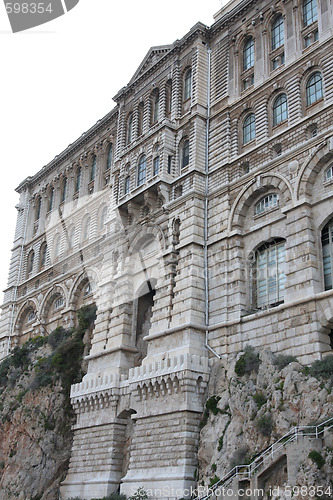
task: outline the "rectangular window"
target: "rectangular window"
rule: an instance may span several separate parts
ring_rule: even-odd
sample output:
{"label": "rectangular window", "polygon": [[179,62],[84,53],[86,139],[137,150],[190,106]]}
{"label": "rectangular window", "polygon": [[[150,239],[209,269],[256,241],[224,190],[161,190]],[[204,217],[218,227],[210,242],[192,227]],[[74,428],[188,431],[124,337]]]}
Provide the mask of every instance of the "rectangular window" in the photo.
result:
{"label": "rectangular window", "polygon": [[159,156],[158,156],[154,158],[153,167],[153,174],[154,176],[158,174],[159,172],[159,160],[160,162]]}
{"label": "rectangular window", "polygon": [[257,253],[257,287],[257,307],[274,306],[284,301],[284,290],[286,278],[285,271],[285,243],[282,242],[278,244],[273,244],[266,248],[261,249]]}
{"label": "rectangular window", "polygon": [[172,168],[172,157],[170,154],[168,157],[168,174],[171,174]]}

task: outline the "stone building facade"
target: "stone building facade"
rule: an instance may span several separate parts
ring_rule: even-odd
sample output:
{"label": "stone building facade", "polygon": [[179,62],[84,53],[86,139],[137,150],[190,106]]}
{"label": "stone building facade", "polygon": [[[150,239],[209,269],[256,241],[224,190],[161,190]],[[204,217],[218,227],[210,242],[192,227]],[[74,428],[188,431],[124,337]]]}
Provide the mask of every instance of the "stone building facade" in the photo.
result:
{"label": "stone building facade", "polygon": [[20,196],[17,224],[8,283],[3,306],[0,340],[0,357],[33,336],[48,334],[57,326],[73,327],[76,311],[82,304],[96,303],[97,315],[88,359],[88,371],[81,382],[72,387],[71,399],[77,415],[69,473],[61,488],[62,498],[103,496],[119,488],[128,495],[141,486],[163,491],[155,496],[178,497],[169,488],[180,491],[195,485],[196,451],[211,357],[234,356],[247,345],[296,356],[304,365],[333,351],[333,125],[333,0],[245,0],[230,2],[218,12],[211,28],[199,23],[174,44],[151,48],[129,83],[114,98],[117,106],[34,176],[24,180],[17,189]]}

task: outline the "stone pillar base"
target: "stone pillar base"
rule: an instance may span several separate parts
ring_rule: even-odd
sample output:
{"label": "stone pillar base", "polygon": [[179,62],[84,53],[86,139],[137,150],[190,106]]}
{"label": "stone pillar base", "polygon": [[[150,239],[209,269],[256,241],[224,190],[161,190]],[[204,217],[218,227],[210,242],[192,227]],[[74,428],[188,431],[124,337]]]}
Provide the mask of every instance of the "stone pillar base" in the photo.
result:
{"label": "stone pillar base", "polygon": [[136,493],[139,488],[143,488],[148,497],[148,500],[152,500],[156,499],[161,500],[175,500],[181,498],[190,498],[196,487],[196,482],[192,476],[187,478],[183,475],[177,474],[173,472],[168,473],[167,467],[162,473],[160,468],[152,468],[148,471],[136,471],[136,475],[127,475],[123,480],[121,486],[121,493],[129,497]]}
{"label": "stone pillar base", "polygon": [[116,492],[119,486],[119,480],[112,480],[109,473],[104,476],[96,474],[95,479],[86,479],[85,475],[77,474],[72,477],[69,475],[62,484],[60,488],[60,499],[63,500],[79,497],[85,500],[89,500],[93,498],[102,498],[109,495],[114,492]]}

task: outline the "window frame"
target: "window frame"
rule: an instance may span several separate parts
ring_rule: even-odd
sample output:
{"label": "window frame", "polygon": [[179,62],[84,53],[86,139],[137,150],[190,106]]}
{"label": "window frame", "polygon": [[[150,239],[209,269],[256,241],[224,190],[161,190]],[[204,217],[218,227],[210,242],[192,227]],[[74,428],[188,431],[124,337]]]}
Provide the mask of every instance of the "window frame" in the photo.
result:
{"label": "window frame", "polygon": [[107,157],[106,167],[106,171],[109,171],[111,169],[113,160],[113,145],[114,144],[110,143],[108,148]]}
{"label": "window frame", "polygon": [[[308,108],[322,99],[323,99],[324,93],[323,84],[323,80],[322,75],[320,71],[315,71],[307,78],[305,86],[306,102],[306,107]],[[309,83],[319,75],[320,79],[315,81],[313,82],[315,83]],[[314,87],[315,87],[315,92],[311,94],[310,89]],[[320,88],[319,90],[316,88],[319,81],[320,81]],[[312,96],[316,96],[314,100],[312,100]]]}
{"label": "window frame", "polygon": [[[333,164],[329,166],[325,171],[325,182],[332,182],[333,180]],[[331,173],[330,174],[330,175],[327,174]]]}
{"label": "window frame", "polygon": [[124,180],[124,195],[129,194],[130,190],[130,175],[127,175]]}
{"label": "window frame", "polygon": [[82,168],[80,165],[77,169],[76,173],[75,182],[75,193],[73,194],[79,193],[81,185],[82,169]]}
{"label": "window frame", "polygon": [[[305,0],[303,1],[302,12],[302,16],[303,26],[306,27],[314,23],[318,18],[318,5],[316,0]],[[311,15],[312,16],[307,17],[307,15],[310,11]],[[309,8],[306,12],[306,8],[310,5],[310,10]]]}
{"label": "window frame", "polygon": [[155,156],[153,160],[153,176],[155,176],[159,174],[160,168],[160,156],[158,155],[159,156]]}
{"label": "window frame", "polygon": [[[324,291],[332,290],[333,286],[333,217],[326,223],[321,232],[321,240],[323,273]],[[324,238],[327,238],[327,243],[324,244]],[[327,231],[327,235],[323,233]]]}
{"label": "window frame", "polygon": [[183,97],[183,101],[185,102],[192,98],[192,68],[187,68],[184,75],[184,80]]}
{"label": "window frame", "polygon": [[182,145],[181,154],[181,167],[182,169],[187,167],[189,166],[190,158],[190,142],[188,138],[186,139],[185,139]]}
{"label": "window frame", "polygon": [[[283,46],[284,44],[284,21],[283,16],[281,13],[277,14],[272,23],[271,28],[271,50],[273,51]],[[281,24],[282,26],[282,31],[281,28]],[[282,37],[281,35],[282,32]]]}
{"label": "window frame", "polygon": [[96,176],[97,159],[96,155],[93,155],[91,167],[90,172],[90,182],[93,182],[95,180]]}
{"label": "window frame", "polygon": [[68,181],[67,177],[64,177],[62,181],[61,192],[61,203],[64,203],[66,199],[68,183]]}
{"label": "window frame", "polygon": [[43,242],[40,248],[40,270],[42,270],[46,265],[47,261],[47,257],[48,247],[46,242]]}
{"label": "window frame", "polygon": [[48,212],[51,212],[53,210],[54,200],[55,189],[52,185],[49,190],[48,207]]}
{"label": "window frame", "polygon": [[[287,94],[283,92],[284,93],[281,93],[274,99],[272,108],[273,116],[273,127],[275,127],[288,120],[288,99]],[[285,99],[281,102],[278,102],[282,100],[283,99]]]}
{"label": "window frame", "polygon": [[243,46],[242,57],[242,71],[244,72],[249,70],[254,67],[254,39],[252,36],[248,36],[244,42]]}
{"label": "window frame", "polygon": [[[255,204],[254,211],[255,216],[259,216],[269,211],[279,207],[279,197],[278,193],[268,193],[268,194],[259,199],[257,203]],[[262,205],[262,208],[259,206]]]}
{"label": "window frame", "polygon": [[147,177],[147,161],[146,154],[145,156],[144,154],[140,156],[138,164],[137,173],[137,186],[141,186],[141,185],[145,184]]}
{"label": "window frame", "polygon": [[[256,120],[255,113],[251,112],[246,115],[246,116],[243,121],[242,128],[242,136],[243,144],[244,146],[249,143],[256,139]],[[247,129],[249,129],[249,132],[247,132]],[[252,126],[253,124],[254,122],[254,127]]]}
{"label": "window frame", "polygon": [[132,142],[133,138],[133,125],[134,115],[132,111],[128,116],[127,118],[126,137],[126,145],[128,145]]}
{"label": "window frame", "polygon": [[35,222],[37,222],[40,218],[41,213],[41,209],[42,201],[41,196],[39,196],[36,198],[35,211]]}
{"label": "window frame", "polygon": [[252,265],[256,268],[252,279],[253,305],[258,309],[264,309],[278,306],[284,302],[285,295],[286,269],[286,240],[279,238],[261,245],[255,252],[255,257]]}

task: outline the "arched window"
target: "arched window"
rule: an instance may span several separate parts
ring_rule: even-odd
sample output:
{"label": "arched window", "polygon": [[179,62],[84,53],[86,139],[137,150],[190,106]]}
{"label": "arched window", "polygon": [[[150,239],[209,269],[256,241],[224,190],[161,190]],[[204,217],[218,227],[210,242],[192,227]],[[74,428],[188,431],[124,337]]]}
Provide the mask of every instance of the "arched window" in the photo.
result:
{"label": "arched window", "polygon": [[151,97],[152,112],[151,113],[151,124],[158,122],[159,116],[159,93],[158,89],[155,89]]}
{"label": "arched window", "polygon": [[90,172],[90,182],[94,181],[95,179],[96,174],[96,170],[97,160],[96,155],[93,156],[92,164]]}
{"label": "arched window", "polygon": [[44,268],[46,266],[47,260],[47,246],[46,242],[43,242],[41,246],[40,253],[40,269]]}
{"label": "arched window", "polygon": [[252,37],[251,37],[249,38],[248,38],[244,45],[243,50],[243,69],[244,71],[254,66],[254,41]]}
{"label": "arched window", "polygon": [[317,0],[304,0],[303,5],[303,22],[304,26],[307,26],[316,21],[318,16],[317,9]]}
{"label": "arched window", "polygon": [[190,140],[186,139],[183,144],[182,151],[182,162],[181,164],[182,168],[183,168],[189,165],[189,141]]}
{"label": "arched window", "polygon": [[137,184],[139,186],[146,182],[146,156],[144,155],[143,154],[140,158],[138,166],[138,169]]}
{"label": "arched window", "polygon": [[67,177],[64,177],[62,182],[61,199],[61,203],[65,202],[66,198],[67,190],[67,186],[68,180],[67,182]]}
{"label": "arched window", "polygon": [[250,113],[245,119],[243,125],[243,144],[245,144],[255,139],[256,135],[256,128],[255,117],[254,113]]}
{"label": "arched window", "polygon": [[127,123],[127,128],[126,143],[128,144],[132,141],[133,137],[133,113],[131,113],[128,118]]}
{"label": "arched window", "polygon": [[154,176],[158,174],[159,172],[160,157],[158,156],[156,156],[153,161],[153,174]]}
{"label": "arched window", "polygon": [[41,212],[41,198],[39,195],[36,200],[35,209],[35,221],[39,220]]}
{"label": "arched window", "polygon": [[272,24],[272,50],[274,50],[284,44],[284,26],[283,17],[280,13],[275,19]]}
{"label": "arched window", "polygon": [[306,85],[306,100],[307,106],[311,105],[323,97],[323,92],[322,77],[320,72],[314,72],[309,78]]}
{"label": "arched window", "polygon": [[185,74],[184,81],[184,101],[185,101],[191,98],[192,88],[192,71],[190,67],[186,72]]}
{"label": "arched window", "polygon": [[29,276],[33,271],[34,261],[34,252],[35,251],[31,250],[28,255],[27,264],[27,272]]}
{"label": "arched window", "polygon": [[278,305],[284,301],[284,294],[286,277],[285,272],[285,262],[286,258],[285,251],[285,240],[280,239],[263,245],[255,252],[255,270],[253,276],[253,285],[254,303],[255,307],[260,308]]}
{"label": "arched window", "polygon": [[81,180],[81,174],[82,170],[80,166],[77,170],[76,175],[75,187],[75,191],[76,193],[79,192],[80,188]]}
{"label": "arched window", "polygon": [[83,230],[83,241],[85,241],[89,239],[90,235],[90,225],[91,221],[90,217],[87,217],[84,223]]}
{"label": "arched window", "polygon": [[53,207],[54,199],[54,187],[51,187],[49,191],[48,208],[48,212],[52,211]]}
{"label": "arched window", "polygon": [[275,100],[273,106],[273,126],[279,125],[283,121],[287,120],[288,116],[288,113],[287,98],[286,94],[280,94]]}
{"label": "arched window", "polygon": [[324,280],[325,290],[329,290],[332,289],[333,264],[333,219],[331,219],[329,223],[323,228],[321,238],[322,245],[323,259]]}
{"label": "arched window", "polygon": [[274,193],[267,195],[260,200],[255,206],[255,214],[258,215],[263,213],[273,208],[278,206],[279,202],[279,197],[277,193]]}
{"label": "arched window", "polygon": [[128,194],[130,191],[130,176],[128,176],[130,175],[126,176],[124,184],[124,194]]}
{"label": "arched window", "polygon": [[110,144],[108,150],[107,159],[106,170],[108,170],[110,169],[112,165],[113,153],[113,148],[112,144]]}

